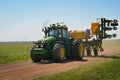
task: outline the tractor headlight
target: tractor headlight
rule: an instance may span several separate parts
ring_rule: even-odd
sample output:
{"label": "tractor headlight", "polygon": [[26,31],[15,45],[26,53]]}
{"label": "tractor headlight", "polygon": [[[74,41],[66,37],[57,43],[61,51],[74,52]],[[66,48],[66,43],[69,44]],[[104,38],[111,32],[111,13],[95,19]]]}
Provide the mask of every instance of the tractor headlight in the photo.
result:
{"label": "tractor headlight", "polygon": [[45,40],[44,42],[43,40],[40,45],[39,43],[39,47],[41,48],[44,48],[46,44]]}
{"label": "tractor headlight", "polygon": [[45,41],[40,42],[43,44],[45,44]]}
{"label": "tractor headlight", "polygon": [[38,41],[40,42],[36,43],[35,47],[38,48],[44,48],[46,46],[46,42],[44,41]]}
{"label": "tractor headlight", "polygon": [[36,45],[37,48],[40,46]]}
{"label": "tractor headlight", "polygon": [[41,48],[43,48],[43,45],[40,45]]}

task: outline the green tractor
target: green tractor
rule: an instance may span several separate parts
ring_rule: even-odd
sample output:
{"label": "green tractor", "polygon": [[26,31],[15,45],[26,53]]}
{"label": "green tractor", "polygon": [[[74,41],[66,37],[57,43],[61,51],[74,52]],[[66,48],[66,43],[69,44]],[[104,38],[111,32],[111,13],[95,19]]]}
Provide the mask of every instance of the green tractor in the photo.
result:
{"label": "green tractor", "polygon": [[42,30],[45,34],[45,38],[42,39],[38,41],[34,42],[34,45],[31,50],[31,58],[33,62],[40,62],[42,60],[54,60],[56,62],[62,62],[67,59],[69,60],[71,59],[78,60],[82,60],[84,55],[84,45],[82,40],[83,39],[75,40],[72,38],[71,38],[69,33],[68,30],[67,26],[64,24],[56,23],[58,24],[53,24],[49,26],[51,27],[46,27],[43,29]]}
{"label": "green tractor", "polygon": [[[42,39],[36,42],[33,43],[36,44],[32,47],[31,52],[31,58],[33,62],[38,62],[42,60],[47,60],[51,59],[58,62],[62,62],[67,59],[82,60],[84,55],[84,50],[86,49],[87,56],[91,56],[91,52],[93,49],[94,55],[94,56],[98,56],[98,52],[99,50],[101,51],[105,50],[102,47],[102,40],[107,38],[116,37],[116,34],[110,35],[112,34],[107,34],[107,31],[113,30],[117,30],[118,23],[117,19],[112,20],[108,20],[104,18],[99,18],[99,23],[98,21],[96,22],[91,23],[91,30],[88,29],[85,31],[76,30],[72,31],[68,31],[67,25],[58,23],[57,24],[53,24],[48,27],[46,27],[43,29],[42,30],[45,34],[45,38]],[[94,38],[93,39],[93,40],[90,39]],[[83,41],[84,39],[84,43]]]}

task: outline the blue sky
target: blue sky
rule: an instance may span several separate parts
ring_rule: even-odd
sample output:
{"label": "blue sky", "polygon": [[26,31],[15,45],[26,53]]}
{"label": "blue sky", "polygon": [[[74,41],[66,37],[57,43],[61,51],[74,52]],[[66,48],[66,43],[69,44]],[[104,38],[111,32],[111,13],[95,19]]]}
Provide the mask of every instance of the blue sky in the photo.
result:
{"label": "blue sky", "polygon": [[[65,22],[68,26],[69,30],[85,30],[86,28],[90,28],[90,23],[97,20],[95,18],[104,17],[108,19],[118,19],[120,22],[120,9],[119,11],[120,5],[120,0],[0,0],[0,41],[21,41],[25,40],[29,41],[38,40],[42,38],[44,34],[43,34],[41,30],[44,24],[46,26],[53,23],[61,22]],[[120,31],[119,29],[116,31],[111,31],[111,33],[117,33],[117,38],[119,38],[120,39],[119,33],[120,35]]]}

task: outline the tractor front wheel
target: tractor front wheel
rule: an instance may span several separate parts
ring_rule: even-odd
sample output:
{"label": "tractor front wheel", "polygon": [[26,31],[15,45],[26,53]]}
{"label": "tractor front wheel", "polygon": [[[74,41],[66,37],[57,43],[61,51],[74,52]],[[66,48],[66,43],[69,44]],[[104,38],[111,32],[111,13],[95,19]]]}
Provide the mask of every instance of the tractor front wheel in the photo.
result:
{"label": "tractor front wheel", "polygon": [[33,53],[35,52],[32,50],[31,50],[31,55],[30,55],[33,62],[40,62],[41,58],[37,55]]}
{"label": "tractor front wheel", "polygon": [[65,49],[63,45],[59,43],[58,43],[54,46],[53,51],[53,57],[56,62],[63,62],[65,59]]}

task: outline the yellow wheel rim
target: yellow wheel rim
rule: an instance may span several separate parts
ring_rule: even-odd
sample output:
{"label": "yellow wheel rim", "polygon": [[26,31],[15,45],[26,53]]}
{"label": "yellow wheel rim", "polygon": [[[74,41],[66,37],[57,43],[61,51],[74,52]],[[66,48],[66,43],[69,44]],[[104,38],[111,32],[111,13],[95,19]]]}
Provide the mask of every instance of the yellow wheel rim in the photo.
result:
{"label": "yellow wheel rim", "polygon": [[79,49],[80,55],[83,54],[84,50],[84,48],[83,44],[80,44]]}
{"label": "yellow wheel rim", "polygon": [[64,48],[60,48],[60,52],[58,53],[60,53],[60,57],[64,57]]}

